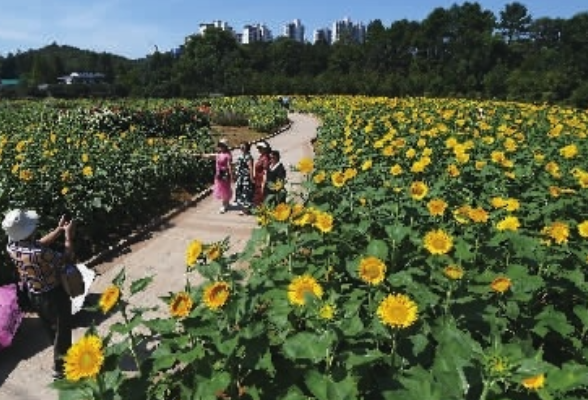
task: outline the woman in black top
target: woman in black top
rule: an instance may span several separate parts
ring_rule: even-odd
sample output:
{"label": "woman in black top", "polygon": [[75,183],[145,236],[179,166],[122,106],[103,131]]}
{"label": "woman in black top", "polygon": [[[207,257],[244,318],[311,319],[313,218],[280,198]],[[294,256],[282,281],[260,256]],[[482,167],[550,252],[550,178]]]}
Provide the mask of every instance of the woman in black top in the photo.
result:
{"label": "woman in black top", "polygon": [[268,197],[268,204],[275,205],[286,201],[286,192],[285,188],[286,172],[285,168],[280,160],[280,152],[276,150],[272,150],[269,155],[270,162],[266,174],[264,187],[266,199]]}
{"label": "woman in black top", "polygon": [[253,158],[250,152],[250,143],[245,142],[240,145],[241,155],[237,158],[235,192],[236,202],[238,206],[242,207],[240,214],[249,213],[252,206],[254,187],[254,171]]}

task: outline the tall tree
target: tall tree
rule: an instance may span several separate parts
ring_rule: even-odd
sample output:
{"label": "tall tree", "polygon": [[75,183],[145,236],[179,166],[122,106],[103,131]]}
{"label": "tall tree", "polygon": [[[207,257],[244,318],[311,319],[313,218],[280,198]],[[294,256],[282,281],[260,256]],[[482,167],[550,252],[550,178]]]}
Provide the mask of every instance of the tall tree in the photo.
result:
{"label": "tall tree", "polygon": [[498,27],[506,41],[510,44],[513,40],[516,41],[523,39],[528,38],[530,30],[530,25],[532,21],[532,18],[526,6],[518,2],[514,2],[505,5],[504,9],[499,13],[500,19]]}

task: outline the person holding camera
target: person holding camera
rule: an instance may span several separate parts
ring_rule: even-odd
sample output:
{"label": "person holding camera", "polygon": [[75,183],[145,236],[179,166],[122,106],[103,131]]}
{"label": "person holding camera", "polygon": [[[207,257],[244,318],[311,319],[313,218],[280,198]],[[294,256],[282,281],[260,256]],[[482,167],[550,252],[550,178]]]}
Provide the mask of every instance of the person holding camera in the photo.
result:
{"label": "person holding camera", "polygon": [[[32,308],[38,315],[53,345],[54,371],[54,379],[62,379],[64,375],[64,358],[72,343],[72,313],[71,298],[62,285],[61,275],[62,269],[74,262],[74,222],[64,214],[60,219],[57,227],[42,237],[36,236],[39,216],[34,210],[13,209],[6,214],[1,226],[8,237],[7,252],[14,263],[18,273],[21,288],[26,292]],[[55,250],[50,247],[62,234],[64,238],[64,251]]]}

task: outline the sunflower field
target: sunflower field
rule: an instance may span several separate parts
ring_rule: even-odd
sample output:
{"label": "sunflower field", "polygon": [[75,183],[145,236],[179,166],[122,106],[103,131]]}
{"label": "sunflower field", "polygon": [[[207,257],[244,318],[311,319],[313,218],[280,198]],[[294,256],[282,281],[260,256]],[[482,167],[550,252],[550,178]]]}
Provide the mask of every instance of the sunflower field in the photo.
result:
{"label": "sunflower field", "polygon": [[[584,399],[588,397],[588,319],[586,271],[588,260],[588,175],[587,112],[543,105],[450,99],[407,98],[403,99],[328,96],[294,100],[295,109],[320,116],[322,123],[315,144],[315,160],[301,159],[296,168],[307,176],[303,191],[286,203],[256,211],[259,225],[244,254],[226,257],[227,242],[207,243],[196,237],[186,252],[187,272],[202,274],[206,283],[163,298],[163,317],[150,320],[126,306],[126,298],[147,287],[151,278],[133,282],[126,291],[122,274],[101,298],[102,312],[122,312],[126,321],[103,339],[93,332],[72,348],[68,380],[57,385],[65,396],[85,391],[87,398],[156,399],[356,399],[457,400]],[[123,374],[119,361],[131,353],[137,371]],[[151,342],[151,351],[141,353],[138,342]],[[246,269],[233,268],[237,261],[249,263]],[[83,364],[85,354],[92,362]]]}

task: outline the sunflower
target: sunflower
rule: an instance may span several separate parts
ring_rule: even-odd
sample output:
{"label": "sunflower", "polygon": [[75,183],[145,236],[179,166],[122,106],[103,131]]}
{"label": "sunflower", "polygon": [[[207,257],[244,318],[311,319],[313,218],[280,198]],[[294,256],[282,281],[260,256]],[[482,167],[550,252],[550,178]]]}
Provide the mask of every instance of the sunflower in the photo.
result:
{"label": "sunflower", "polygon": [[104,361],[104,355],[102,349],[102,341],[97,335],[87,335],[69,348],[64,358],[65,366],[65,375],[67,380],[75,382],[85,378],[94,379],[99,373]]}
{"label": "sunflower", "polygon": [[331,174],[331,179],[333,186],[339,188],[345,185],[345,180],[346,182],[345,176],[342,172],[338,171],[335,172]]}
{"label": "sunflower", "polygon": [[408,296],[400,294],[389,294],[380,304],[377,310],[377,314],[380,318],[383,324],[387,325],[393,328],[406,328],[412,325],[418,318],[418,306]]}
{"label": "sunflower", "polygon": [[324,212],[319,212],[315,213],[315,220],[313,226],[315,227],[323,233],[327,233],[332,231],[333,225],[333,216],[328,213]]}
{"label": "sunflower", "polygon": [[442,216],[444,213],[447,207],[448,206],[446,202],[441,199],[432,199],[432,200],[428,202],[427,207],[429,211],[432,216]]}
{"label": "sunflower", "polygon": [[216,282],[207,286],[204,291],[203,297],[203,301],[208,308],[212,310],[216,310],[222,307],[226,303],[228,298],[230,294],[229,285],[225,282]]}
{"label": "sunflower", "polygon": [[569,145],[564,147],[559,150],[560,155],[565,158],[567,159],[574,158],[578,153],[578,149],[576,145],[575,144],[571,144]]}
{"label": "sunflower", "polygon": [[193,306],[193,302],[189,294],[185,292],[178,292],[172,299],[169,305],[170,314],[174,317],[179,318],[183,318],[188,316]]}
{"label": "sunflower", "polygon": [[509,290],[511,286],[511,280],[507,277],[502,276],[494,279],[491,284],[491,287],[494,291],[502,294]]}
{"label": "sunflower", "polygon": [[359,264],[358,274],[361,279],[365,282],[371,285],[376,285],[380,283],[384,280],[386,271],[386,266],[384,262],[378,258],[373,256],[369,256],[362,259]]}
{"label": "sunflower", "polygon": [[584,221],[577,226],[579,235],[584,238],[588,238],[588,220],[587,220],[585,221]]}
{"label": "sunflower", "polygon": [[82,174],[86,177],[92,177],[93,175],[93,170],[91,166],[85,166],[82,170]]}
{"label": "sunflower", "polygon": [[318,298],[321,298],[323,294],[323,290],[322,288],[315,278],[309,275],[302,275],[304,276],[299,276],[293,279],[288,288],[288,298],[291,304],[299,306],[303,306],[306,302],[306,296],[312,295]]}
{"label": "sunflower", "polygon": [[115,285],[111,285],[103,292],[99,300],[99,306],[104,314],[108,313],[116,304],[120,297],[120,291],[119,287]]}
{"label": "sunflower", "polygon": [[391,167],[389,172],[394,176],[398,176],[398,175],[402,174],[403,170],[401,166],[398,164],[396,164]]}
{"label": "sunflower", "polygon": [[344,177],[346,181],[352,179],[356,177],[358,172],[357,171],[355,168],[347,168],[344,172]]}
{"label": "sunflower", "polygon": [[316,213],[314,209],[308,208],[303,212],[301,216],[292,221],[293,224],[297,226],[304,226],[313,224],[316,218]]}
{"label": "sunflower", "polygon": [[334,317],[335,310],[333,306],[329,304],[324,304],[319,311],[319,317],[322,319],[328,320],[332,320]]}
{"label": "sunflower", "polygon": [[491,203],[492,205],[495,209],[499,209],[504,207],[508,204],[505,199],[504,199],[501,197],[495,197],[491,199]]}
{"label": "sunflower", "polygon": [[284,181],[279,179],[274,182],[269,183],[268,185],[271,190],[275,192],[277,192],[281,191],[284,187]]}
{"label": "sunflower", "polygon": [[320,171],[314,175],[313,180],[315,184],[319,184],[323,182],[325,180],[326,176],[325,172],[324,171]]}
{"label": "sunflower", "polygon": [[543,388],[545,384],[545,376],[544,374],[540,374],[535,376],[534,376],[523,379],[521,383],[524,387],[530,390],[537,390]]}
{"label": "sunflower", "polygon": [[543,227],[542,233],[552,239],[558,244],[567,243],[569,235],[569,226],[562,222],[556,221],[549,226]]}
{"label": "sunflower", "polygon": [[471,220],[477,223],[484,223],[488,221],[489,216],[487,211],[480,207],[476,208],[474,208],[470,209],[468,215]]}
{"label": "sunflower", "polygon": [[520,209],[520,204],[519,200],[512,198],[510,198],[505,200],[506,206],[506,210],[510,212],[516,211]]}
{"label": "sunflower", "polygon": [[453,240],[451,236],[442,229],[430,231],[425,235],[424,240],[424,246],[431,254],[438,255],[446,254],[452,249],[453,245]]}
{"label": "sunflower", "polygon": [[447,168],[447,172],[450,176],[454,178],[459,176],[460,175],[460,171],[458,167],[454,164],[450,164]]}
{"label": "sunflower", "polygon": [[464,270],[459,266],[455,265],[452,265],[445,267],[443,272],[446,277],[452,280],[461,280],[464,274]]}
{"label": "sunflower", "polygon": [[427,195],[428,191],[428,187],[424,182],[420,181],[416,181],[411,184],[410,191],[411,197],[416,200],[421,200]]}
{"label": "sunflower", "polygon": [[372,168],[373,163],[371,159],[365,160],[361,167],[362,171],[366,171]]}
{"label": "sunflower", "polygon": [[314,168],[314,164],[312,159],[307,157],[303,157],[305,158],[300,159],[297,165],[297,167],[298,171],[304,174],[308,174],[308,173],[312,172],[313,168]]}
{"label": "sunflower", "polygon": [[189,245],[186,252],[186,263],[188,267],[193,267],[196,265],[197,261],[200,256],[202,252],[202,244],[201,242],[197,240],[193,240]]}
{"label": "sunflower", "polygon": [[496,224],[496,228],[500,231],[516,231],[520,228],[520,223],[517,217],[513,216],[507,216]]}
{"label": "sunflower", "polygon": [[282,222],[287,220],[290,216],[291,212],[291,206],[285,203],[281,203],[277,205],[273,211],[273,216],[275,220],[280,221]]}
{"label": "sunflower", "polygon": [[209,261],[214,261],[219,258],[222,254],[223,253],[221,245],[219,243],[215,243],[210,245],[209,245],[206,250],[206,256]]}

